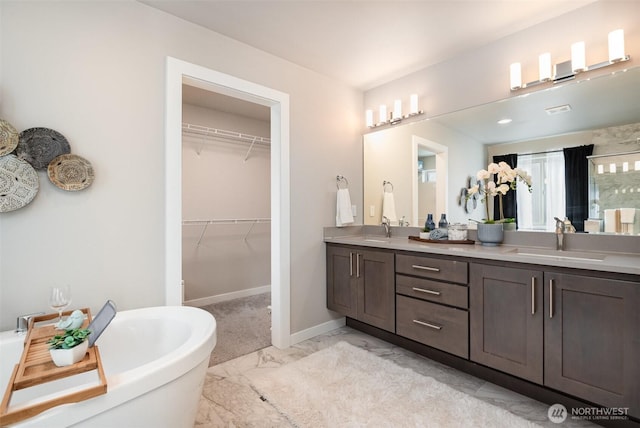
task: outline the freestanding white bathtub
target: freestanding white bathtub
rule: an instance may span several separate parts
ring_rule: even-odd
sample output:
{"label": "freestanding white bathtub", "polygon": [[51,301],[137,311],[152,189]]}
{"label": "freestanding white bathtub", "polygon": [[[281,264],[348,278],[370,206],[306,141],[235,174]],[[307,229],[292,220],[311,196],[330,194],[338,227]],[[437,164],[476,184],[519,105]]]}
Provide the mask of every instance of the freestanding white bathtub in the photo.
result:
{"label": "freestanding white bathtub", "polygon": [[[106,394],[80,402],[58,406],[10,426],[21,427],[91,427],[128,428],[165,427],[170,428],[193,427],[210,355],[216,343],[216,321],[210,313],[198,308],[177,306],[163,306],[119,312],[95,344],[99,347],[108,386]],[[14,392],[9,410],[68,393],[98,382],[96,371],[79,375]],[[15,364],[19,361],[25,336],[12,331],[0,333],[0,386],[2,395]]]}

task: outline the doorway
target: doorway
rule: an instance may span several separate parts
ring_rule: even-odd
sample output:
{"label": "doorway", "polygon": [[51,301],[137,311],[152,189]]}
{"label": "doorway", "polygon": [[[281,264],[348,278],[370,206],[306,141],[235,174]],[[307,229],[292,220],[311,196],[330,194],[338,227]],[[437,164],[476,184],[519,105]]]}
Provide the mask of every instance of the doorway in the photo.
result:
{"label": "doorway", "polygon": [[289,192],[289,96],[284,93],[203,67],[167,56],[166,69],[165,170],[165,259],[165,305],[181,305],[183,301],[182,274],[182,90],[183,84],[269,107],[270,111],[271,157],[270,164],[271,186],[271,321],[272,326],[271,343],[278,348],[290,347],[290,249],[289,242],[290,232],[289,209],[290,205]]}

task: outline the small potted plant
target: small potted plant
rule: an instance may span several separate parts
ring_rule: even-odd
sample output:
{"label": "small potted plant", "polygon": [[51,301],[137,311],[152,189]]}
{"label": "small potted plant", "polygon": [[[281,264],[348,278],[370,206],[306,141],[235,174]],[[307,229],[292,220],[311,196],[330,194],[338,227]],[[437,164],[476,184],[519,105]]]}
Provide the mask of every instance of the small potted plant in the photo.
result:
{"label": "small potted plant", "polygon": [[88,337],[92,332],[87,329],[70,329],[61,334],[56,335],[47,341],[52,359],[56,366],[61,367],[70,365],[80,361],[84,358],[88,348]]}

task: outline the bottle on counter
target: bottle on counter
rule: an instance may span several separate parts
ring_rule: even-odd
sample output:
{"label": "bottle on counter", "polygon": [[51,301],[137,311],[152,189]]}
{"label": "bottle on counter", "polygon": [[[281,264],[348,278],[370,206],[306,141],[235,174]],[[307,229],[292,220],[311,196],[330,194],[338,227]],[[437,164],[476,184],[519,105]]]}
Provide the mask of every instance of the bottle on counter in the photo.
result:
{"label": "bottle on counter", "polygon": [[431,231],[437,228],[436,227],[434,220],[433,222],[433,214],[429,213],[428,215],[427,213],[427,218],[425,224],[425,230],[427,231]]}
{"label": "bottle on counter", "polygon": [[439,223],[439,228],[446,229],[447,229],[448,225],[448,222],[446,218],[446,214],[442,213],[441,216]]}

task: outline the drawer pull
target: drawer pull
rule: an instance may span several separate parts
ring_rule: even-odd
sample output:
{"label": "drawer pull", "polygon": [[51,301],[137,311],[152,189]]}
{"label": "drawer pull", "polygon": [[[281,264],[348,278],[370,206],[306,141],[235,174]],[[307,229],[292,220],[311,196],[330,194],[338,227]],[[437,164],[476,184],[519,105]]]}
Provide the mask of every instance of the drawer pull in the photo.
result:
{"label": "drawer pull", "polygon": [[439,268],[435,268],[426,266],[416,265],[412,265],[412,268],[417,269],[430,271],[439,272],[440,270]]}
{"label": "drawer pull", "polygon": [[421,325],[437,330],[441,330],[442,328],[443,327],[418,320],[415,320],[414,318],[413,323],[415,323]]}
{"label": "drawer pull", "polygon": [[442,294],[438,291],[429,290],[416,287],[411,288],[415,291],[429,294],[438,295],[438,296]]}
{"label": "drawer pull", "polygon": [[532,277],[531,280],[531,314],[534,315],[535,315],[536,306],[535,301],[535,277]]}
{"label": "drawer pull", "polygon": [[353,252],[350,252],[350,277],[354,276],[353,275]]}

